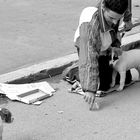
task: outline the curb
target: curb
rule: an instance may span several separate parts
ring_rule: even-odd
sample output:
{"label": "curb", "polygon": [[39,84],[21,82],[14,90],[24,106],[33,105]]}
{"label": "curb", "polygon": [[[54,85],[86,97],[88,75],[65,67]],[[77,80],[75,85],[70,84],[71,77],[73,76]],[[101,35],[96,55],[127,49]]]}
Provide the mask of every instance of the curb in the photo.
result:
{"label": "curb", "polygon": [[[73,53],[75,54],[72,54],[62,57],[52,60],[44,62],[37,64],[24,68],[8,73],[1,75],[0,76],[0,82],[4,83],[17,84],[29,83],[44,79],[61,74],[64,69],[72,64],[72,63],[77,61],[78,60],[78,56],[77,53]],[[135,48],[135,45],[139,45],[140,43],[137,42],[140,42],[140,33],[138,33],[136,34],[124,37],[122,40],[122,46],[134,44],[133,45]]]}
{"label": "curb", "polygon": [[0,82],[5,83],[14,84],[18,84],[29,83],[44,79],[61,74],[64,69],[69,66],[74,62],[78,60],[78,56],[77,53],[73,53],[75,54],[72,54],[62,57],[48,61],[37,64],[24,68],[11,72],[1,75],[0,76]]}

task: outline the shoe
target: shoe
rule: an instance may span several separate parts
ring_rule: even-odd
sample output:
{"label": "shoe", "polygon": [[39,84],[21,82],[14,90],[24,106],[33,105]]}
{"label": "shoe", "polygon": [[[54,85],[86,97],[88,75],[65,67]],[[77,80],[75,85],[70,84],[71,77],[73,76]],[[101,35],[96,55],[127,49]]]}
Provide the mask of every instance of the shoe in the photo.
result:
{"label": "shoe", "polygon": [[97,97],[103,97],[107,95],[107,93],[103,91],[98,90],[95,95]]}

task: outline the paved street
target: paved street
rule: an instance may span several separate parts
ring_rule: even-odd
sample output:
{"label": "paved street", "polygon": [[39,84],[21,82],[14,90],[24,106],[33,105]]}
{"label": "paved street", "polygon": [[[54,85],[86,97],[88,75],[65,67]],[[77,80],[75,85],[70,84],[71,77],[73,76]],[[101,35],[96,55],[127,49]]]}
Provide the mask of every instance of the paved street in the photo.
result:
{"label": "paved street", "polygon": [[71,94],[66,91],[71,87],[67,82],[62,81],[60,76],[58,76],[50,79],[46,79],[57,91],[53,97],[44,100],[43,104],[39,106],[32,105],[28,105],[18,102],[6,101],[1,102],[1,105],[6,107],[11,110],[15,119],[13,123],[4,125],[4,140],[139,140],[140,138],[140,91],[140,83],[135,84],[121,92],[115,92],[107,96],[102,98],[98,98],[97,101],[100,105],[100,109],[96,111],[89,111],[89,107],[84,101],[82,95]]}
{"label": "paved street", "polygon": [[[0,55],[1,56],[0,63],[0,74],[2,74],[16,70],[25,67],[52,59],[60,57],[76,52],[75,48],[73,46],[73,36],[78,24],[78,21],[80,13],[84,7],[96,5],[97,1],[95,0],[82,0],[84,1],[78,0],[40,0],[34,1],[36,0],[0,0],[0,50],[1,48]],[[140,2],[139,0],[133,0],[133,17],[140,18],[139,14],[140,8],[139,6]],[[136,30],[131,32],[138,32],[137,28]]]}
{"label": "paved street", "polygon": [[81,2],[80,0],[76,1],[72,0],[57,0],[59,1],[51,0],[36,0],[38,1],[32,0],[0,0],[0,49],[1,47],[0,56],[1,56],[0,63],[1,66],[0,73],[1,74],[13,71],[21,68],[52,59],[56,58],[61,57],[74,52],[73,42],[73,38],[74,32],[78,23],[78,20],[81,10],[88,5],[94,4],[96,3],[91,0]]}

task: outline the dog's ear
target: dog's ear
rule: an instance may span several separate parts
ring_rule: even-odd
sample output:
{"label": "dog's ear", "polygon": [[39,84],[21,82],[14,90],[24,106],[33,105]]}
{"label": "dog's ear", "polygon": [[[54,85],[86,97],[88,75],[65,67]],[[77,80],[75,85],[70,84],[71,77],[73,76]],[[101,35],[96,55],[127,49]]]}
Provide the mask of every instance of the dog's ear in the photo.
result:
{"label": "dog's ear", "polygon": [[11,112],[7,109],[6,108],[2,108],[0,111],[0,115],[2,120],[7,123],[13,122],[12,121],[12,116]]}

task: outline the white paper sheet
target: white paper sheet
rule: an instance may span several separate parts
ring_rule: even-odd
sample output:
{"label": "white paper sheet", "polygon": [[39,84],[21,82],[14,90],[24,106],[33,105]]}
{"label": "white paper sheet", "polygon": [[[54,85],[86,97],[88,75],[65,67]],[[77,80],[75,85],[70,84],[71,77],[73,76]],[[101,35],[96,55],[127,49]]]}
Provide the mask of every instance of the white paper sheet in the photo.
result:
{"label": "white paper sheet", "polygon": [[55,91],[50,85],[49,83],[45,82],[39,82],[37,83],[21,84],[8,84],[0,83],[0,91],[1,93],[6,95],[9,99],[14,100],[16,100],[21,101],[25,103],[29,103],[28,100],[25,101],[21,100],[23,99],[18,96],[27,92],[29,92],[33,90],[38,89],[47,94],[51,96],[52,96]]}

